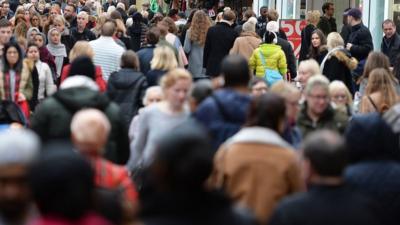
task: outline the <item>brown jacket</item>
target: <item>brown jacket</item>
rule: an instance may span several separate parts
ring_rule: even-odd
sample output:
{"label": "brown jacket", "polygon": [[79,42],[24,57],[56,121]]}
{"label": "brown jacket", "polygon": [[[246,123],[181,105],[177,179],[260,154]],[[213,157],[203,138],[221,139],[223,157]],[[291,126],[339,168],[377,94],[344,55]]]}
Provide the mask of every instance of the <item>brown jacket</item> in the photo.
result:
{"label": "brown jacket", "polygon": [[250,59],[251,55],[252,55],[254,50],[260,45],[262,41],[261,40],[256,33],[252,32],[242,32],[240,36],[241,37],[236,38],[236,39],[232,48],[230,51],[230,54],[239,54],[246,58],[247,60]]}
{"label": "brown jacket", "polygon": [[[31,71],[33,70],[34,62],[28,59],[24,59],[23,62],[23,67],[20,75],[21,75],[18,92],[23,93],[25,97],[28,101],[32,98],[33,92],[33,85],[31,75]],[[4,80],[4,75],[0,70],[0,99],[3,100],[7,100],[5,99]]]}
{"label": "brown jacket", "polygon": [[216,154],[214,162],[214,170],[210,180],[214,187],[223,188],[230,197],[237,202],[251,209],[255,214],[260,223],[265,224],[268,220],[278,202],[285,196],[304,189],[304,183],[302,182],[298,159],[294,151],[277,133],[269,129],[260,127],[249,127],[243,129],[230,139],[220,148]]}

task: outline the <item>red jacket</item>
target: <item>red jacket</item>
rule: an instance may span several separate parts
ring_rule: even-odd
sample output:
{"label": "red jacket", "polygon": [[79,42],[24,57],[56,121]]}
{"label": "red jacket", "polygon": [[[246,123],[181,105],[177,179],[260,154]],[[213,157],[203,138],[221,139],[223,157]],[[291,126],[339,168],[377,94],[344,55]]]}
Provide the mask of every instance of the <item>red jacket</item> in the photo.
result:
{"label": "red jacket", "polygon": [[[96,66],[95,69],[95,81],[97,84],[101,92],[104,92],[106,89],[107,85],[102,76],[102,71],[100,66]],[[62,70],[60,84],[68,77],[70,69],[70,64],[66,65],[65,65]]]}

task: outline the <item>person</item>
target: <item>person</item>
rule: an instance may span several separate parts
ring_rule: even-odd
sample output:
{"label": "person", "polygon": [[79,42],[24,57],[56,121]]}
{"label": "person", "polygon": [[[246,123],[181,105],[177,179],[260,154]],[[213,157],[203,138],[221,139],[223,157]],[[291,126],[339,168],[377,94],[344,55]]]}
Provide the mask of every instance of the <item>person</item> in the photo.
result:
{"label": "person", "polygon": [[54,60],[56,67],[56,71],[55,71],[57,78],[60,78],[63,66],[68,63],[67,53],[65,45],[61,43],[61,33],[55,28],[51,28],[48,33],[48,42],[47,46],[46,46],[51,55],[54,56]]}
{"label": "person", "polygon": [[300,107],[301,92],[294,86],[289,83],[283,81],[279,81],[270,88],[270,92],[277,94],[281,96],[285,99],[286,107],[286,119],[283,133],[282,138],[292,146],[295,150],[299,150],[301,148],[302,140],[302,135],[296,121],[299,113]]}
{"label": "person", "polygon": [[[0,177],[2,185],[0,187],[0,223],[5,224],[27,224],[34,216],[33,211],[34,207],[33,204],[27,183],[27,172],[28,174],[30,164],[34,161],[39,154],[40,146],[40,140],[34,132],[23,128],[15,129],[4,130],[0,132],[0,142],[2,143],[0,147]],[[17,150],[18,154],[14,154]]]}
{"label": "person", "polygon": [[204,79],[203,80],[199,80],[194,83],[191,91],[189,100],[190,110],[193,114],[196,111],[199,106],[205,99],[213,94],[213,90],[212,83],[210,80]]}
{"label": "person", "polygon": [[126,124],[127,128],[131,122],[132,118],[137,114],[140,107],[142,107],[142,99],[147,88],[147,82],[146,78],[139,70],[139,60],[136,54],[132,50],[128,50],[122,55],[121,60],[121,69],[118,71],[111,74],[109,80],[107,84],[107,89],[106,93],[109,98],[120,106],[121,112],[124,118],[124,123]]}
{"label": "person", "polygon": [[348,24],[347,17],[346,13],[352,8],[348,8],[344,10],[342,19],[342,23],[343,25],[340,34],[344,41],[344,43],[347,43],[351,32],[351,25]]}
{"label": "person", "polygon": [[348,120],[347,115],[341,111],[334,110],[330,104],[329,87],[329,81],[325,76],[321,75],[315,75],[308,80],[305,90],[305,97],[306,101],[302,105],[300,113],[297,119],[297,124],[301,131],[303,137],[305,138],[313,131],[323,129],[329,129],[340,133],[344,133]]}
{"label": "person", "polygon": [[282,78],[282,79],[286,79],[287,67],[286,59],[285,54],[277,43],[277,37],[276,33],[267,31],[264,37],[263,43],[259,47],[254,50],[249,60],[249,66],[251,71],[255,71],[255,75],[258,77],[262,77],[267,79],[268,74],[265,73],[267,69],[278,71]]}
{"label": "person", "polygon": [[232,27],[236,17],[235,13],[231,9],[223,12],[223,20],[212,27],[208,30],[204,47],[203,63],[203,67],[206,68],[206,75],[207,75],[213,78],[220,75],[220,63],[225,56],[229,54],[229,50],[231,49],[238,34],[234,30]]}
{"label": "person", "polygon": [[164,46],[159,46],[154,49],[154,55],[150,63],[152,69],[148,71],[146,75],[148,86],[155,86],[159,85],[159,80],[169,71],[178,67],[178,63],[175,56],[173,52],[170,47]]}
{"label": "person", "polygon": [[146,41],[146,34],[148,31],[148,29],[146,25],[143,21],[143,16],[138,11],[131,16],[132,20],[132,24],[128,29],[127,33],[131,38],[131,42],[132,50],[137,51],[143,46],[145,46],[147,42]]}
{"label": "person", "polygon": [[[73,63],[76,58],[83,56],[89,57],[91,62],[89,63],[93,65],[93,59],[94,53],[92,48],[89,43],[90,42],[84,41],[78,41],[71,50],[69,56],[69,58],[70,64],[64,66],[62,72],[60,79],[60,83],[61,83],[70,76],[71,64]],[[85,75],[91,78],[95,81],[99,88],[100,92],[104,92],[106,89],[106,83],[103,78],[102,71],[100,66],[95,66],[95,73],[93,76],[91,72],[84,74],[76,74],[79,75]],[[88,65],[84,64],[80,65],[76,63],[75,64],[77,69],[80,69],[80,67],[84,67]]]}
{"label": "person", "polygon": [[103,158],[102,153],[111,129],[111,125],[106,115],[97,109],[89,108],[76,112],[71,121],[71,137],[73,144],[79,153],[89,160],[94,171],[94,179],[96,187],[117,191],[123,196],[120,203],[124,209],[124,212],[128,214],[128,212],[133,215],[124,215],[124,217],[133,217],[136,212],[136,209],[138,201],[138,195],[134,184],[129,176],[127,168],[113,163]]}
{"label": "person", "polygon": [[[395,177],[400,177],[400,166],[399,162],[400,158],[398,140],[398,134],[393,131],[392,123],[388,124],[389,120],[385,119],[378,113],[370,113],[354,116],[352,119],[345,134],[346,141],[349,151],[349,166],[345,172],[344,177],[345,181],[358,192],[364,194],[373,200],[376,204],[377,213],[383,224],[394,225],[400,218],[396,208],[400,207],[398,200],[400,193],[400,186]],[[390,116],[398,116],[397,109],[393,108]]]}
{"label": "person", "polygon": [[285,54],[287,65],[287,69],[289,76],[290,80],[291,80],[297,77],[296,59],[293,48],[289,42],[285,39],[279,36],[283,36],[278,34],[281,34],[281,30],[277,21],[271,21],[267,23],[266,31],[274,32],[279,35],[278,36],[278,40],[277,45],[281,46],[281,47]]}
{"label": "person", "polygon": [[239,207],[235,207],[233,202],[220,192],[212,190],[206,187],[207,178],[211,175],[213,167],[212,159],[213,153],[210,149],[210,142],[206,133],[194,124],[190,123],[186,123],[169,132],[160,139],[160,143],[155,150],[154,158],[144,170],[144,181],[143,190],[139,198],[142,205],[142,210],[139,216],[140,222],[145,225],[172,224],[178,225],[197,224],[219,225],[223,224],[238,225],[252,225],[257,224],[253,216],[247,211]]}
{"label": "person", "polygon": [[65,44],[64,45],[66,49],[67,56],[69,55],[70,51],[76,43],[72,43],[73,39],[72,41],[70,32],[69,28],[66,26],[66,22],[63,16],[59,15],[58,15],[53,18],[53,23],[50,29],[52,28],[56,28],[61,35],[61,44]]}
{"label": "person", "polygon": [[154,51],[156,47],[156,45],[159,41],[160,35],[160,30],[156,27],[151,27],[146,34],[146,45],[144,45],[138,52],[137,50],[137,54],[139,58],[140,66],[140,70],[143,74],[147,74],[151,67],[150,63],[154,55]]}
{"label": "person", "polygon": [[32,98],[33,88],[32,78],[30,72],[29,68],[31,68],[34,63],[29,60],[23,59],[23,54],[18,44],[14,42],[10,42],[4,45],[4,53],[2,57],[2,70],[0,74],[0,100],[9,100],[15,102],[28,101]]}
{"label": "person", "polygon": [[39,103],[43,101],[46,97],[51,95],[56,92],[57,88],[55,84],[54,83],[52,74],[49,66],[45,63],[40,60],[39,49],[37,45],[33,43],[30,43],[27,48],[26,57],[34,63],[35,68],[37,72],[38,80],[38,88],[37,99]]}
{"label": "person", "polygon": [[35,14],[34,12],[30,18],[30,23],[31,27],[35,27],[39,29],[40,30],[42,30],[43,29],[41,21],[41,18],[39,13],[35,12]]}
{"label": "person", "polygon": [[266,27],[266,26],[268,22],[268,7],[266,6],[262,6],[260,9],[260,15],[257,19],[257,22],[256,27],[257,31],[259,31]]}
{"label": "person", "polygon": [[352,116],[354,112],[353,107],[353,98],[351,93],[347,87],[342,81],[337,80],[330,82],[329,89],[330,95],[332,100],[331,103],[334,109],[337,109],[342,110],[347,114],[349,118]]}
{"label": "person", "polygon": [[37,108],[31,120],[31,128],[40,136],[43,143],[50,145],[55,142],[59,141],[63,143],[70,144],[70,123],[73,114],[80,109],[89,107],[103,110],[111,122],[111,132],[106,146],[104,152],[104,157],[113,162],[119,164],[125,164],[129,157],[129,142],[126,128],[120,115],[120,111],[119,107],[105,96],[99,93],[98,87],[94,81],[88,77],[84,76],[72,76],[64,81],[60,86],[60,90],[51,96],[45,99]]}
{"label": "person", "polygon": [[68,28],[72,28],[77,26],[77,17],[76,6],[74,4],[68,3],[70,4],[66,4],[63,11],[63,16],[68,23]]}
{"label": "person", "polygon": [[256,48],[258,48],[262,41],[255,31],[255,26],[257,21],[255,17],[251,17],[240,27],[242,27],[242,31],[239,36],[235,41],[233,46],[230,50],[229,54],[239,54],[243,56],[244,58],[249,59],[253,53]]}
{"label": "person", "polygon": [[97,40],[91,41],[89,43],[92,48],[93,48],[94,54],[93,60],[94,64],[100,66],[102,70],[103,74],[103,79],[107,82],[111,73],[120,69],[119,63],[122,55],[125,50],[114,41],[112,37],[115,33],[116,29],[116,25],[114,21],[110,20],[103,25],[101,35]]}
{"label": "person", "polygon": [[7,19],[3,18],[1,19],[0,20],[0,48],[3,49],[1,52],[0,50],[1,56],[4,54],[4,45],[9,42],[12,38],[12,25]]}
{"label": "person", "polygon": [[88,225],[92,224],[105,225],[112,224],[97,213],[93,212],[95,203],[95,196],[94,173],[88,161],[81,156],[71,151],[49,151],[49,153],[43,155],[36,161],[32,165],[28,173],[28,182],[34,201],[38,207],[39,214],[36,219],[31,220],[31,224],[37,225],[56,224],[63,224],[68,225],[77,224]]}
{"label": "person", "polygon": [[268,225],[306,224],[312,225],[321,224],[330,224],[334,225],[347,224],[352,224],[356,225],[367,224],[376,225],[381,224],[379,218],[374,209],[374,202],[367,197],[352,189],[348,182],[344,181],[343,174],[347,164],[347,152],[344,139],[338,134],[328,130],[324,130],[311,133],[305,140],[303,153],[304,163],[303,161],[307,182],[310,187],[308,192],[296,194],[285,199],[278,205]]}
{"label": "person", "polygon": [[392,20],[388,19],[382,23],[382,28],[384,33],[384,37],[382,39],[381,48],[381,52],[388,56],[390,61],[391,66],[393,66],[396,64],[396,60],[399,55],[400,51],[400,36],[396,31],[396,26],[395,24]]}
{"label": "person", "polygon": [[252,21],[253,19],[252,23],[254,23],[254,32],[258,31],[257,30],[256,28],[257,22],[258,22],[255,14],[253,10],[252,9],[248,9],[243,12],[242,13],[242,18],[241,20],[237,22],[237,24],[234,29],[240,35],[243,30],[243,24],[247,22],[250,18],[253,18]]}
{"label": "person", "polygon": [[338,80],[344,82],[351,93],[354,93],[354,83],[351,72],[357,67],[358,62],[355,58],[351,56],[350,52],[344,48],[344,42],[340,34],[336,32],[331,32],[327,38],[327,46],[329,51],[323,60],[321,64],[321,70],[322,74],[326,76],[330,81]]}
{"label": "person", "polygon": [[323,62],[322,61],[328,52],[328,50],[326,44],[326,38],[322,31],[318,29],[317,29],[313,31],[311,35],[311,42],[308,58],[311,58],[317,61],[319,65]]}
{"label": "person", "polygon": [[183,69],[178,68],[170,71],[164,76],[161,79],[160,84],[163,90],[164,98],[162,102],[153,105],[144,109],[139,118],[139,130],[137,138],[135,137],[129,161],[127,165],[130,170],[131,171],[139,166],[147,166],[154,158],[154,152],[159,143],[161,136],[175,129],[189,118],[189,110],[185,105],[187,101],[192,82],[192,78],[189,72]]}
{"label": "person", "polygon": [[385,69],[381,68],[376,68],[371,71],[369,75],[368,82],[361,102],[360,109],[360,113],[378,112],[381,113],[385,112],[398,102],[399,98],[396,92],[395,83],[391,79],[391,77]]}
{"label": "person", "polygon": [[266,93],[267,93],[268,89],[268,85],[265,79],[257,77],[253,77],[250,82],[249,85],[251,93],[251,95],[257,97]]}
{"label": "person", "polygon": [[2,17],[8,20],[9,20],[14,16],[14,12],[10,9],[10,2],[8,1],[3,1],[1,4],[1,13]]}
{"label": "person", "polygon": [[312,32],[316,29],[320,18],[320,12],[316,10],[312,11],[308,11],[306,15],[307,24],[303,29],[301,32],[301,44],[299,56],[299,62],[300,62],[307,59],[307,55],[309,54],[309,51],[311,43],[311,36]]}
{"label": "person", "polygon": [[178,54],[178,62],[180,67],[183,67],[188,65],[188,61],[181,42],[180,42],[179,38],[176,34],[177,32],[177,28],[175,25],[174,20],[169,17],[164,17],[162,21],[160,23],[161,26],[165,26],[168,27],[167,34],[165,35],[165,39],[173,48],[177,50]]}
{"label": "person", "polygon": [[70,29],[70,31],[72,46],[78,41],[82,40],[89,41],[95,40],[96,38],[93,32],[89,31],[91,30],[87,28],[87,25],[89,21],[89,15],[84,11],[80,11],[77,16],[77,26]]}
{"label": "person", "polygon": [[296,80],[298,81],[300,90],[302,91],[304,90],[309,79],[311,77],[320,73],[320,68],[318,62],[317,62],[313,59],[309,59],[307,60],[301,61],[298,68]]}
{"label": "person", "polygon": [[360,62],[364,60],[365,61],[369,54],[373,49],[372,37],[370,32],[368,28],[362,23],[362,14],[360,10],[356,8],[352,8],[346,13],[348,22],[352,27],[352,31],[346,44],[346,49],[350,51],[351,55],[357,59]]}
{"label": "person", "polygon": [[185,41],[187,30],[190,29],[192,22],[192,21],[194,14],[199,10],[197,9],[191,9],[190,13],[186,22],[185,25],[181,25],[178,29],[180,36],[179,36],[181,43],[184,43]]}
{"label": "person", "polygon": [[190,28],[187,30],[185,39],[184,44],[184,50],[187,55],[188,53],[188,62],[189,60],[188,69],[194,77],[200,77],[205,76],[205,72],[203,66],[204,47],[206,39],[206,35],[208,30],[211,25],[210,19],[206,13],[199,9],[193,16]]}
{"label": "person", "polygon": [[222,145],[214,157],[214,170],[210,179],[217,189],[222,188],[234,201],[251,209],[255,214],[259,224],[263,224],[267,222],[274,208],[278,202],[286,196],[302,190],[304,188],[302,183],[300,167],[296,154],[288,143],[282,139],[281,135],[283,134],[286,114],[286,108],[284,98],[272,93],[269,93],[253,98],[250,104],[248,115],[244,127],[236,134]]}
{"label": "person", "polygon": [[317,26],[323,33],[326,37],[327,36],[332,32],[336,32],[337,30],[336,19],[332,16],[334,16],[334,9],[335,11],[334,4],[331,2],[325,2],[322,6],[322,10],[323,14],[320,18],[319,22]]}
{"label": "person", "polygon": [[103,9],[103,12],[107,12],[109,7],[112,6],[114,6],[115,8],[116,4],[113,0],[108,0],[102,5]]}
{"label": "person", "polygon": [[[276,22],[277,22],[279,18],[279,14],[277,10],[272,8],[271,8],[269,9],[268,10],[268,21],[267,25],[268,27],[268,23],[273,21]],[[283,39],[287,41],[287,37],[285,31],[281,28],[278,25],[278,31],[276,31],[278,38],[279,38]]]}
{"label": "person", "polygon": [[225,82],[223,88],[214,92],[212,95],[202,102],[193,115],[196,120],[206,128],[212,138],[212,146],[215,151],[219,148],[220,145],[237,132],[244,123],[248,107],[251,99],[248,89],[248,84],[251,78],[249,67],[246,59],[238,55],[229,55],[221,62],[221,72]]}

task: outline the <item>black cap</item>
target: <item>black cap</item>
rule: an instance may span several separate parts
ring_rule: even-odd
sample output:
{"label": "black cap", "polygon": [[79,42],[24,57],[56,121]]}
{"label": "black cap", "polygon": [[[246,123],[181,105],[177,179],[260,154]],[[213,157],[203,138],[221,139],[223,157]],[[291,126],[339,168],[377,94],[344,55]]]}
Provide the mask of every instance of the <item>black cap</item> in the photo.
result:
{"label": "black cap", "polygon": [[362,15],[362,11],[361,13],[360,9],[356,8],[353,8],[344,13],[344,15],[349,16],[351,16],[357,19],[361,19]]}

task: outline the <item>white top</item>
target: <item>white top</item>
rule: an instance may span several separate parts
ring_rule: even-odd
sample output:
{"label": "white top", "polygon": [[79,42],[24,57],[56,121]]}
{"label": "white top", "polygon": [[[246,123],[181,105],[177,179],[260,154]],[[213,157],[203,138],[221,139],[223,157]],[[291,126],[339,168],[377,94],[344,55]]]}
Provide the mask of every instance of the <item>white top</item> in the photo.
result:
{"label": "white top", "polygon": [[43,100],[45,97],[45,93],[49,96],[53,94],[57,89],[56,85],[54,83],[52,73],[48,65],[48,64],[45,63],[39,60],[35,63],[36,69],[37,67],[39,81],[38,96],[38,100]]}
{"label": "white top", "polygon": [[100,66],[102,70],[104,80],[107,82],[111,73],[120,69],[120,61],[121,57],[124,52],[124,48],[117,44],[112,37],[102,36],[96,40],[90,41],[89,43],[93,49],[94,53],[94,57],[93,62],[96,66]]}

